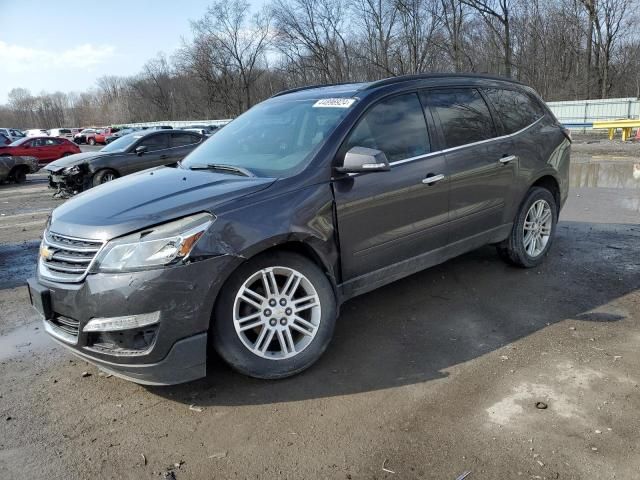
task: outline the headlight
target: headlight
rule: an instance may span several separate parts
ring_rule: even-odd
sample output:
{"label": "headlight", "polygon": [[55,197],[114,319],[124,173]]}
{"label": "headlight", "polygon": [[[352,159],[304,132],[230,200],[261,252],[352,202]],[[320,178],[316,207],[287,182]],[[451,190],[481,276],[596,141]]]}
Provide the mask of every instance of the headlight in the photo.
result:
{"label": "headlight", "polygon": [[100,253],[95,264],[95,270],[102,272],[124,272],[148,269],[180,262],[186,260],[199,239],[216,218],[212,215],[207,213],[201,213],[154,227],[110,241]]}
{"label": "headlight", "polygon": [[70,166],[72,167],[68,167],[63,170],[63,174],[70,175],[74,175],[79,173],[81,171],[80,170],[79,166]]}

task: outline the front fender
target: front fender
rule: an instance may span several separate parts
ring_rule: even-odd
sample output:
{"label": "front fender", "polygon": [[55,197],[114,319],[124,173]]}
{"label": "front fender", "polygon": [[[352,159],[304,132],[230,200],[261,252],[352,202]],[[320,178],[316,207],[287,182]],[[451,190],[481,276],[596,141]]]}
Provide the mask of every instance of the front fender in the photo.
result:
{"label": "front fender", "polygon": [[239,263],[251,258],[271,248],[294,244],[299,244],[323,265],[332,282],[339,283],[339,260],[333,211],[333,197],[329,183],[305,187],[295,191],[280,193],[259,199],[250,195],[239,208],[220,214],[210,229],[200,240],[191,255],[228,255],[238,259]]}

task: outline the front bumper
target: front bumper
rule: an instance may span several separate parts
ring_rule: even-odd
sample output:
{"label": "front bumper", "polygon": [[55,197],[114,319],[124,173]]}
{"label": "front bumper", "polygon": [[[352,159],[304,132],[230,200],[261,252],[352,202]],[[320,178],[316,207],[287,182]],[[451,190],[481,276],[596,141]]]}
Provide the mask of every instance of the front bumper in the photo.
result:
{"label": "front bumper", "polygon": [[[57,341],[82,358],[116,375],[138,383],[158,385],[167,385],[191,381],[206,375],[207,335],[216,296],[233,263],[233,257],[222,255],[180,266],[124,274],[90,274],[80,283],[60,283],[47,280],[41,277],[28,279],[28,284],[32,303],[42,315],[46,331]],[[158,323],[150,326],[112,332],[86,332],[82,330],[91,319],[141,315],[160,311]]]}

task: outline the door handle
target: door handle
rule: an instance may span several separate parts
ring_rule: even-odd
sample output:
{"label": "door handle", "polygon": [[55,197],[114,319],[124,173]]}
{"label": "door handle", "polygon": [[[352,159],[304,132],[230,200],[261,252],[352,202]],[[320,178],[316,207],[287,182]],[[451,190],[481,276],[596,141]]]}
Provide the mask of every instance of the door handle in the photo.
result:
{"label": "door handle", "polygon": [[435,175],[431,174],[422,180],[423,185],[424,184],[431,185],[435,183],[444,179],[445,175],[441,174]]}
{"label": "door handle", "polygon": [[505,156],[499,159],[499,163],[504,164],[506,164],[512,161],[517,160],[518,160],[518,156],[512,155],[508,155],[510,156]]}
{"label": "door handle", "polygon": [[168,158],[168,155],[164,154],[160,156],[160,159],[164,159]]}

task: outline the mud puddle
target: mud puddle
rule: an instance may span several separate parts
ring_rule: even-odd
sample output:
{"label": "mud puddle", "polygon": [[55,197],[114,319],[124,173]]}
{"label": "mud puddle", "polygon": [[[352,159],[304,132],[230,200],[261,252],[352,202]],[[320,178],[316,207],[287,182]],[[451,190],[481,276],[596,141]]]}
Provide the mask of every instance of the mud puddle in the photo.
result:
{"label": "mud puddle", "polygon": [[27,324],[14,329],[5,335],[0,336],[0,362],[4,362],[27,354],[39,352],[45,349],[57,346],[44,330],[42,323],[38,321]]}

